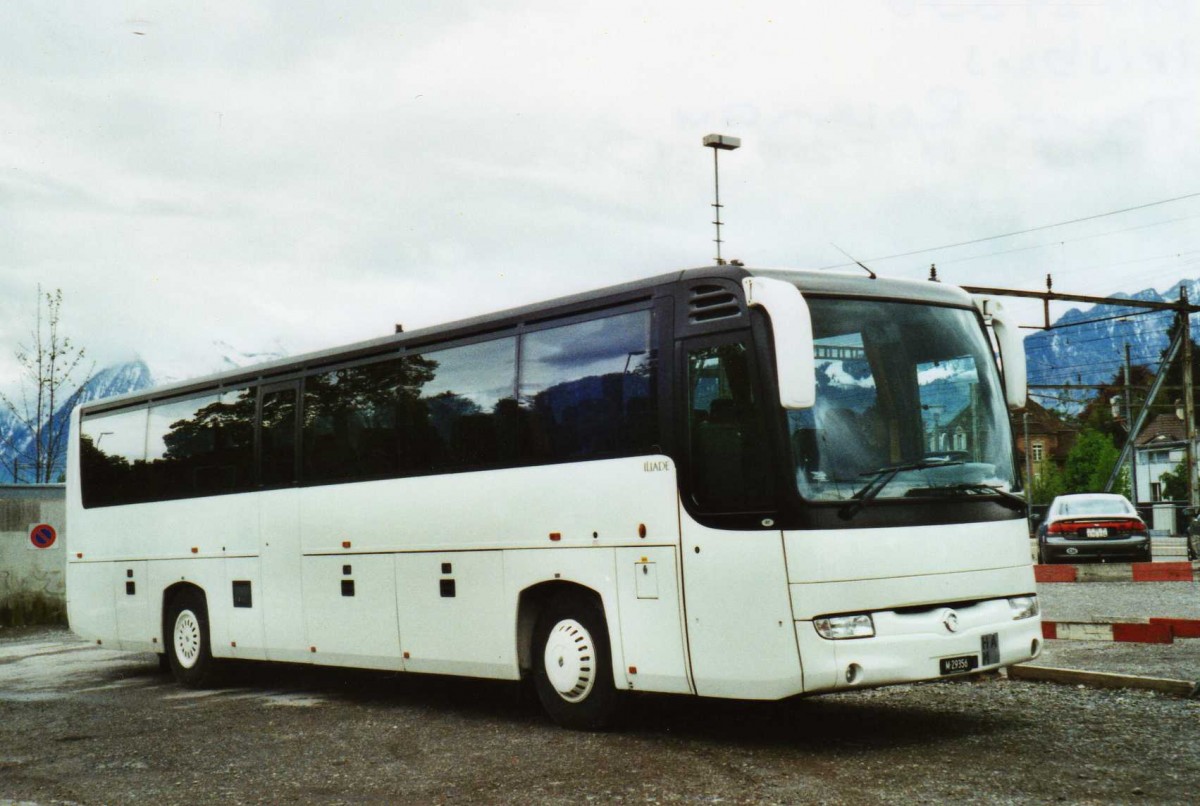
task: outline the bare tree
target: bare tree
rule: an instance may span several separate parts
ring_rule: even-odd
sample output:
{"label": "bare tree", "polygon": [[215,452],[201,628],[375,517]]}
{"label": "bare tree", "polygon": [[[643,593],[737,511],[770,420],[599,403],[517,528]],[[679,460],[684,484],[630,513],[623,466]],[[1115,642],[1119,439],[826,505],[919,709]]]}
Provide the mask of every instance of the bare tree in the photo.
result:
{"label": "bare tree", "polygon": [[60,332],[62,296],[61,288],[44,294],[39,284],[35,325],[28,344],[18,344],[15,356],[20,367],[21,385],[18,402],[0,391],[0,402],[11,414],[17,426],[10,434],[0,436],[12,460],[14,481],[20,481],[19,473],[23,467],[31,470],[34,484],[55,481],[65,462],[69,416],[59,410],[91,377],[91,368],[78,384],[74,380],[85,359],[85,351]]}

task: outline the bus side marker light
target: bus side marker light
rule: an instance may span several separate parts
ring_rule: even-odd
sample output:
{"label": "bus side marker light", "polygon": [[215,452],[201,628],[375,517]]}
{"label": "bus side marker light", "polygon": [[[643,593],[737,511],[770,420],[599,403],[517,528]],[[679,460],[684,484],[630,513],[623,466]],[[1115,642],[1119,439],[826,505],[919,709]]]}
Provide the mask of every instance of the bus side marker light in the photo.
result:
{"label": "bus side marker light", "polygon": [[628,673],[632,675],[636,675],[637,673],[637,667],[635,666],[629,666],[628,669]]}
{"label": "bus side marker light", "polygon": [[191,547],[191,553],[196,554],[198,553],[198,547]]}
{"label": "bus side marker light", "polygon": [[311,653],[315,653],[317,652],[317,648],[314,646],[310,646],[310,651]]}
{"label": "bus side marker light", "polygon": [[404,651],[406,652],[403,652],[403,659],[407,659],[406,660],[410,658],[410,654],[408,651]]}
{"label": "bus side marker light", "polygon": [[640,523],[638,526],[638,532],[639,538],[645,538],[647,534],[647,529],[644,523]]}
{"label": "bus side marker light", "polygon": [[237,644],[236,641],[231,641],[231,647],[236,648]]}
{"label": "bus side marker light", "polygon": [[561,533],[557,532],[552,532],[548,535],[551,542],[557,542],[561,540]]}
{"label": "bus side marker light", "polygon": [[77,558],[78,559],[82,559],[83,555],[82,551],[76,554]]}
{"label": "bus side marker light", "polygon": [[342,541],[342,548],[347,549],[351,548],[351,541]]}

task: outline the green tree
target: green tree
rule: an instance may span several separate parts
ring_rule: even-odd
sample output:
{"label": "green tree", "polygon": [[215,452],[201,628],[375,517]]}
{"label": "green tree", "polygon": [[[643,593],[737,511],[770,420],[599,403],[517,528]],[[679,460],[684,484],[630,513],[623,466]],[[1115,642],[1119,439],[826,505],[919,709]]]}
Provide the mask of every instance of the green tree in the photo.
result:
{"label": "green tree", "polygon": [[1057,467],[1053,462],[1047,461],[1042,464],[1040,472],[1034,480],[1030,489],[1032,504],[1048,504],[1057,496],[1068,492],[1064,474]]}
{"label": "green tree", "polygon": [[1161,474],[1160,479],[1162,486],[1162,499],[1169,501],[1188,501],[1188,495],[1186,461],[1179,463],[1174,469]]}
{"label": "green tree", "polygon": [[[1093,427],[1086,427],[1080,433],[1066,459],[1064,481],[1068,493],[1102,492],[1107,481],[1119,457],[1119,452],[1110,437]],[[1115,485],[1114,492],[1119,492],[1121,486],[1128,487],[1127,478],[1123,484]]]}

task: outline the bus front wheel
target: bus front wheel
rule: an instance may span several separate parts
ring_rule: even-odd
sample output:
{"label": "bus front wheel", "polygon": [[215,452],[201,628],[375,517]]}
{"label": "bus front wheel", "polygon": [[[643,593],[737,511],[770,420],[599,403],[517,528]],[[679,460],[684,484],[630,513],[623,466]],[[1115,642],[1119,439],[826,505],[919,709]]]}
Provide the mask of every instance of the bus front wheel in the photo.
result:
{"label": "bus front wheel", "polygon": [[202,594],[190,589],[178,594],[172,599],[166,621],[168,637],[167,656],[172,673],[178,682],[190,688],[200,688],[214,684],[217,678],[218,662],[212,657],[206,603]]}
{"label": "bus front wheel", "polygon": [[612,677],[611,660],[605,619],[602,610],[597,603],[581,596],[555,599],[539,616],[534,634],[534,684],[541,704],[554,721],[563,727],[579,730],[601,730],[609,724],[616,712],[617,694]]}

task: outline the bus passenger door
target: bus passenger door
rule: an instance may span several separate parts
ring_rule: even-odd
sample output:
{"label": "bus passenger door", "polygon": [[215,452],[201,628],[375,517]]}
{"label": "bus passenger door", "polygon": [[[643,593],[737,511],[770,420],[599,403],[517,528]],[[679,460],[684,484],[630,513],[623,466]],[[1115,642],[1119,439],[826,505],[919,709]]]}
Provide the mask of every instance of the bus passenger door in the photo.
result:
{"label": "bus passenger door", "polygon": [[297,478],[298,410],[299,380],[262,386],[259,395],[256,446],[258,474],[263,616],[267,660],[303,662],[312,660],[307,650],[302,591],[301,553],[296,482]]}
{"label": "bus passenger door", "polygon": [[681,376],[687,384],[682,438],[688,458],[679,482],[684,501],[681,516],[684,595],[691,670],[698,695],[774,700],[804,690],[789,595],[782,531],[772,527],[774,488],[771,476],[772,455],[767,442],[748,334],[728,334],[684,342]]}

